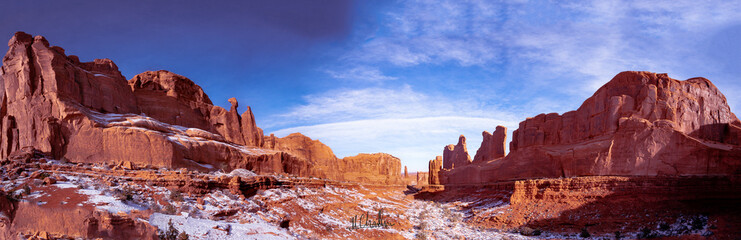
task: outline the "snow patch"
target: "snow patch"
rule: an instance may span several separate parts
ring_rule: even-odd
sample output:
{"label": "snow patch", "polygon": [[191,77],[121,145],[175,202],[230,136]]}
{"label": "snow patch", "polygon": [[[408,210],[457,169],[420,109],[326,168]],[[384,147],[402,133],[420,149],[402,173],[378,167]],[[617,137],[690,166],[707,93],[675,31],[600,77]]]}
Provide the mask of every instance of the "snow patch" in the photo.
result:
{"label": "snow patch", "polygon": [[138,211],[146,210],[147,208],[133,203],[123,202],[119,200],[115,197],[107,195],[98,190],[90,189],[81,189],[77,191],[82,194],[88,195],[89,199],[84,203],[95,204],[97,209],[105,210],[111,213],[115,213],[122,212],[129,213],[133,210],[140,210]]}
{"label": "snow patch", "polygon": [[[149,219],[149,223],[161,230],[166,230],[168,227],[168,223],[171,219],[174,226],[178,231],[187,233],[191,239],[213,239],[217,240],[240,239],[297,239],[286,230],[276,226],[265,223],[234,223],[187,217],[180,215],[167,215],[159,213],[153,213]],[[229,226],[230,232],[222,230],[225,226]]]}

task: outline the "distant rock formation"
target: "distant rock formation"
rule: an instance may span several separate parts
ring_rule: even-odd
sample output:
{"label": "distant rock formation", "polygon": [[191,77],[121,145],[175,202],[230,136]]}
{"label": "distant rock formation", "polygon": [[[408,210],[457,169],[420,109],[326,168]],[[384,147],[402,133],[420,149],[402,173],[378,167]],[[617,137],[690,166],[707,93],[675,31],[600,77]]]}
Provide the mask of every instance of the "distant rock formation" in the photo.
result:
{"label": "distant rock formation", "polygon": [[483,162],[504,157],[505,155],[506,137],[507,131],[506,127],[501,126],[497,126],[493,134],[486,131],[482,132],[483,139],[482,143],[480,147],[477,151],[475,156],[473,162]]}
{"label": "distant rock formation", "polygon": [[417,186],[424,186],[429,184],[429,173],[427,172],[417,172],[416,175],[416,180]]}
{"label": "distant rock formation", "polygon": [[443,168],[448,169],[452,169],[456,167],[461,167],[469,165],[471,162],[471,158],[467,150],[466,143],[466,139],[464,135],[460,135],[457,145],[449,145],[445,147],[443,154]]}
{"label": "distant rock formation", "polygon": [[666,75],[647,72],[622,72],[602,87],[576,110],[560,115],[556,113],[542,114],[522,121],[514,132],[509,155],[503,159],[485,164],[474,164],[444,173],[448,183],[477,183],[517,179],[584,176],[599,175],[648,176],[722,175],[741,174],[741,123],[731,111],[723,94],[706,78],[693,78],[683,81],[672,79]]}
{"label": "distant rock formation", "polygon": [[341,177],[335,179],[346,181],[385,184],[401,184],[402,175],[400,171],[401,167],[401,163],[400,159],[385,153],[380,153],[368,154],[362,153],[355,156],[346,157],[340,160],[339,168],[333,170],[336,172],[340,173]]}
{"label": "distant rock formation", "polygon": [[311,164],[310,165],[310,169],[306,169],[305,174],[317,177],[340,180],[342,174],[339,170],[340,164],[338,159],[334,154],[331,148],[318,141],[305,136],[300,133],[294,133],[282,138],[278,138],[273,135],[270,136],[268,140],[272,145],[271,149],[274,150],[288,153],[296,158]]}
{"label": "distant rock formation", "polygon": [[[397,158],[385,156],[363,158],[370,162],[361,162],[359,166],[347,167],[343,160],[336,158],[328,146],[299,134],[293,134],[283,138],[268,137],[267,143],[262,131],[256,124],[250,107],[240,115],[237,111],[238,103],[235,98],[228,99],[231,104],[230,110],[214,105],[201,88],[188,78],[164,70],[142,73],[127,81],[112,61],[107,59],[97,59],[92,62],[82,63],[77,56],[67,56],[61,47],[51,46],[45,38],[18,32],[10,39],[0,74],[0,120],[0,158],[5,159],[13,153],[26,148],[35,149],[56,159],[87,163],[106,162],[117,164],[179,168],[183,167],[202,171],[225,170],[244,168],[260,174],[275,173],[322,177],[337,180],[359,181],[366,179],[380,183],[400,183],[401,166]],[[342,166],[353,173],[353,177],[343,176]]]}
{"label": "distant rock formation", "polygon": [[437,185],[441,184],[439,172],[442,170],[443,159],[442,161],[442,156],[435,156],[437,157],[433,160],[429,160],[428,173],[429,175],[428,180],[428,184],[433,185]]}

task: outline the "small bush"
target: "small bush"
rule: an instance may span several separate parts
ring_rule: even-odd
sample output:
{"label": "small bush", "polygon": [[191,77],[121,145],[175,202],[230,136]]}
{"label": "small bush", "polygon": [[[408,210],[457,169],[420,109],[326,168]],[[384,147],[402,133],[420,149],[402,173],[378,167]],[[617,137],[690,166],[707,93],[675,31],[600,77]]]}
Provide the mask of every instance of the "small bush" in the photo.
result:
{"label": "small bush", "polygon": [[659,230],[663,231],[667,231],[670,230],[670,225],[664,222],[660,222],[662,223],[659,223]]}
{"label": "small bush", "polygon": [[23,197],[22,193],[18,194],[15,194],[11,192],[12,193],[9,193],[5,196],[8,201],[13,202],[19,202]]}
{"label": "small bush", "polygon": [[536,230],[529,227],[523,227],[519,229],[519,233],[522,235],[527,236],[535,236],[535,232]]}
{"label": "small bush", "polygon": [[427,223],[425,222],[420,222],[420,223],[417,227],[417,229],[421,230],[425,230],[427,227]]}
{"label": "small bush", "polygon": [[134,190],[128,187],[123,187],[125,188],[115,190],[115,194],[116,198],[122,201],[132,201],[135,193]]}
{"label": "small bush", "polygon": [[170,204],[166,205],[164,209],[164,213],[170,215],[174,215],[177,211],[177,210],[174,205]]}
{"label": "small bush", "polygon": [[177,190],[174,190],[170,192],[169,198],[174,201],[183,201],[183,197],[181,192]]}
{"label": "small bush", "polygon": [[700,230],[704,228],[707,224],[707,218],[706,218],[702,216],[696,216],[692,218],[690,224],[692,230]]}
{"label": "small bush", "polygon": [[180,233],[173,225],[171,218],[168,222],[168,228],[166,231],[158,230],[158,235],[159,239],[166,240],[188,240],[189,238],[188,234],[184,232]]}
{"label": "small bush", "polygon": [[638,235],[637,234],[637,238],[642,239],[655,238],[656,236],[649,228],[645,228],[645,227],[641,229]]}
{"label": "small bush", "polygon": [[579,237],[583,238],[587,238],[591,236],[592,235],[588,232],[586,227],[582,229],[580,235],[579,233]]}
{"label": "small bush", "polygon": [[619,240],[623,238],[623,237],[620,231],[616,231],[615,233],[614,231],[614,238],[617,240]]}
{"label": "small bush", "polygon": [[426,240],[427,238],[427,234],[423,232],[419,232],[421,233],[417,233],[415,236],[415,239]]}

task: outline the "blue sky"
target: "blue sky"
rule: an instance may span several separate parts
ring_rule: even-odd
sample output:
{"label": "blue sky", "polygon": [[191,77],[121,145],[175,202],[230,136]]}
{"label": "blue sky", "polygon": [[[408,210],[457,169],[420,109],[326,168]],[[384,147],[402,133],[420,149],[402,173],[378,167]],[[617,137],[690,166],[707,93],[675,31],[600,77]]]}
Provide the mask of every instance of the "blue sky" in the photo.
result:
{"label": "blue sky", "polygon": [[284,136],[292,132],[301,132],[330,146],[340,158],[362,152],[387,152],[399,157],[412,171],[426,170],[428,160],[442,154],[443,145],[456,143],[459,134],[467,135],[470,155],[474,154],[481,141],[481,130],[493,131],[497,125],[507,126],[511,133],[520,121],[540,113],[563,112],[575,109],[598,88],[620,71],[639,70],[667,73],[676,80],[702,76],[714,82],[727,97],[734,112],[738,112],[741,100],[741,3],[737,1],[481,1],[297,1],[276,0],[220,2],[216,4],[199,1],[21,1],[5,3],[0,11],[0,33],[9,38],[15,30],[43,36],[84,60],[107,58],[114,60],[127,78],[144,71],[166,69],[190,78],[203,87],[215,104],[228,107],[227,98],[237,97],[242,111],[251,105],[259,126],[269,133]]}

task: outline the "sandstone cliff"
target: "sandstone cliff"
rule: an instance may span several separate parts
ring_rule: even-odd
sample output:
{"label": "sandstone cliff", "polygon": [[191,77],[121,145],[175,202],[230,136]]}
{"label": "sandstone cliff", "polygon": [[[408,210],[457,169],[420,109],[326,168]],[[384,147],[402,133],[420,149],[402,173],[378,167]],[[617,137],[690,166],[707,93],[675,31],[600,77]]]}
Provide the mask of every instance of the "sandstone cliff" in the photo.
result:
{"label": "sandstone cliff", "polygon": [[442,169],[442,156],[435,156],[437,157],[433,160],[429,160],[428,171],[428,184],[433,185],[437,185],[441,184],[440,177],[440,172]]}
{"label": "sandstone cliff", "polygon": [[459,138],[457,145],[448,145],[444,148],[443,157],[443,168],[448,169],[452,169],[456,167],[462,167],[471,164],[471,158],[467,151],[466,142],[466,138],[462,134]]}
{"label": "sandstone cliff", "polygon": [[262,146],[263,138],[262,130],[256,126],[254,118],[250,108],[240,115],[237,113],[238,101],[234,98],[229,99],[231,106],[229,111],[218,106],[214,106],[211,101],[201,88],[188,78],[163,70],[158,71],[149,71],[137,75],[128,81],[131,88],[141,109],[141,113],[169,124],[201,129],[224,136],[227,141],[238,144],[258,147]]}
{"label": "sandstone cliff", "polygon": [[401,167],[401,160],[389,154],[383,153],[366,154],[362,153],[357,155],[343,158],[340,162],[340,168],[334,171],[342,173],[342,180],[346,181],[363,182],[386,184],[401,184],[401,173],[399,170]]}
{"label": "sandstone cliff", "polygon": [[583,176],[597,175],[646,176],[724,175],[741,173],[741,147],[740,143],[741,123],[731,111],[724,96],[708,79],[694,78],[683,81],[672,79],[666,75],[647,72],[624,72],[617,75],[583,103],[577,110],[560,115],[556,113],[544,114],[523,121],[514,132],[509,155],[503,159],[485,164],[476,164],[444,172],[448,183],[477,183],[516,179]]}
{"label": "sandstone cliff", "polygon": [[[127,81],[112,61],[107,59],[97,59],[93,62],[81,63],[76,56],[67,56],[62,48],[50,45],[46,39],[18,32],[8,41],[9,48],[0,71],[0,100],[2,104],[0,111],[0,159],[5,159],[13,153],[27,147],[39,150],[53,158],[86,163],[120,163],[127,162],[142,166],[185,168],[203,171],[224,170],[243,168],[259,173],[285,173],[300,176],[313,176],[341,180],[346,179],[342,172],[337,172],[343,161],[336,158],[329,147],[299,134],[265,142],[262,130],[256,124],[250,107],[240,115],[237,111],[238,103],[235,98],[229,99],[231,106],[229,110],[214,105],[201,88],[188,78],[166,71],[144,72]],[[384,158],[373,158],[387,170],[346,167],[364,178],[347,178],[351,181],[362,179],[376,179],[372,174],[385,174],[377,179],[394,179],[400,176],[400,163]]]}
{"label": "sandstone cliff", "polygon": [[506,134],[507,130],[506,127],[501,126],[497,126],[493,134],[486,131],[482,133],[483,138],[482,143],[480,147],[477,151],[475,156],[473,162],[483,162],[487,161],[501,158],[505,156]]}

